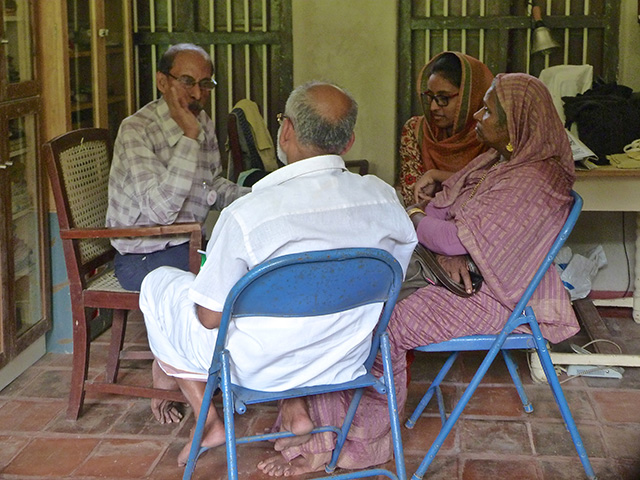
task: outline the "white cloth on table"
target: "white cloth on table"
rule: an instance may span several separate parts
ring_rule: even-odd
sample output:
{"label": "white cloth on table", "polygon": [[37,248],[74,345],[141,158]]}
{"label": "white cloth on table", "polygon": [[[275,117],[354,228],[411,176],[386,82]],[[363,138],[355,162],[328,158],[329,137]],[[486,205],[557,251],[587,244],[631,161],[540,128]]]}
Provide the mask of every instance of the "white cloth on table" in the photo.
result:
{"label": "white cloth on table", "polygon": [[[254,185],[252,193],[238,200],[224,210],[215,226],[207,248],[207,260],[197,277],[165,267],[156,270],[146,277],[142,287],[140,302],[145,317],[151,349],[161,361],[177,369],[204,375],[210,364],[217,331],[204,329],[196,318],[193,302],[215,311],[221,311],[230,288],[249,270],[266,260],[290,253],[348,247],[377,247],[390,252],[405,270],[416,242],[415,230],[398,200],[394,189],[373,175],[361,176],[348,172],[339,156],[327,155],[299,161],[275,171]],[[248,317],[234,319],[228,332],[227,348],[232,356],[232,380],[250,389],[276,390],[350,380],[362,373],[361,367],[370,347],[370,333],[378,319],[381,305],[368,305],[340,314],[317,317],[280,318]],[[295,379],[282,373],[295,371]]]}
{"label": "white cloth on table", "polygon": [[566,118],[564,112],[564,104],[562,97],[568,96],[572,97],[583,93],[592,87],[593,79],[593,67],[590,65],[557,65],[543,69],[540,73],[539,78],[547,87],[551,95],[554,104],[562,122],[564,123]]}

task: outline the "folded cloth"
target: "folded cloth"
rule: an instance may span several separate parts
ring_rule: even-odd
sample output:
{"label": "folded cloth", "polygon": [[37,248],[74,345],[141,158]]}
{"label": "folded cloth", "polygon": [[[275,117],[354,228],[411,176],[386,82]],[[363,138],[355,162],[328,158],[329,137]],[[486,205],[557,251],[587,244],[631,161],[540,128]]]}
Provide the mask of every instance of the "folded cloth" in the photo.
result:
{"label": "folded cloth", "polygon": [[640,169],[640,158],[635,158],[631,157],[628,153],[622,153],[620,154],[615,154],[607,155],[607,159],[609,160],[611,164],[617,168],[624,169]]}
{"label": "folded cloth", "polygon": [[640,160],[640,139],[637,139],[632,142],[624,147],[623,151],[624,151],[626,155],[632,158]]}
{"label": "folded cloth", "polygon": [[565,122],[564,103],[561,97],[574,96],[583,93],[593,86],[593,66],[589,65],[557,65],[541,70],[539,78],[548,88],[555,106],[562,121]]}

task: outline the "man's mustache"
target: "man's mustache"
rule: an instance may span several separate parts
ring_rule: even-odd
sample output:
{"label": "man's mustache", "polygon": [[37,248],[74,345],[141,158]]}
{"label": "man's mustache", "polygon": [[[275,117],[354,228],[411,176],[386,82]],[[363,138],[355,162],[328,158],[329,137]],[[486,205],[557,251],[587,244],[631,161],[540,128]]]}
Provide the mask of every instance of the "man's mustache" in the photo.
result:
{"label": "man's mustache", "polygon": [[195,115],[198,115],[204,108],[204,106],[199,102],[195,100],[189,103],[188,107],[191,112]]}

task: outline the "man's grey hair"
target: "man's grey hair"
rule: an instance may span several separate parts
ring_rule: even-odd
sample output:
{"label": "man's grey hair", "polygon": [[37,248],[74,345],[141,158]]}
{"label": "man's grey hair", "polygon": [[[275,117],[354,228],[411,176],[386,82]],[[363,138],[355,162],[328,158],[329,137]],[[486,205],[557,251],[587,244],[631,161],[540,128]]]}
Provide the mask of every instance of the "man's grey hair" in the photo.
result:
{"label": "man's grey hair", "polygon": [[[326,154],[341,154],[347,146],[353,134],[358,111],[358,105],[354,98],[343,89],[335,85],[324,82],[312,81],[299,86],[291,93],[286,103],[285,114],[291,121],[295,130],[298,141],[303,145],[314,147]],[[313,96],[309,94],[309,90],[318,85],[330,85],[336,87],[347,96],[351,104],[345,115],[338,119],[326,118],[317,111]]]}
{"label": "man's grey hair", "polygon": [[210,56],[205,49],[197,45],[189,43],[180,43],[171,46],[166,50],[160,59],[158,66],[158,71],[165,74],[169,74],[172,68],[176,56],[180,53],[186,51],[193,51],[201,54],[206,61],[210,64],[212,75],[214,71],[213,63]]}

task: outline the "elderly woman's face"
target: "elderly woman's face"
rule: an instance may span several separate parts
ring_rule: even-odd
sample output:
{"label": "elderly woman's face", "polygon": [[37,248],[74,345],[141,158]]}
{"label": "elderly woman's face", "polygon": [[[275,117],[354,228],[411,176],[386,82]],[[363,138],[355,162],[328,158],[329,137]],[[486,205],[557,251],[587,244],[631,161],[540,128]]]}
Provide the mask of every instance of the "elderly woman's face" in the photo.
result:
{"label": "elderly woman's face", "polygon": [[477,122],[475,129],[477,138],[484,144],[497,150],[502,151],[510,141],[507,127],[506,118],[501,120],[498,110],[498,99],[493,84],[485,94],[483,101],[484,105],[479,111],[474,114],[474,118]]}
{"label": "elderly woman's face", "polygon": [[431,74],[427,82],[428,91],[422,93],[422,98],[426,108],[430,110],[431,119],[433,124],[442,129],[447,129],[453,126],[458,105],[460,101],[459,88],[438,73]]}

